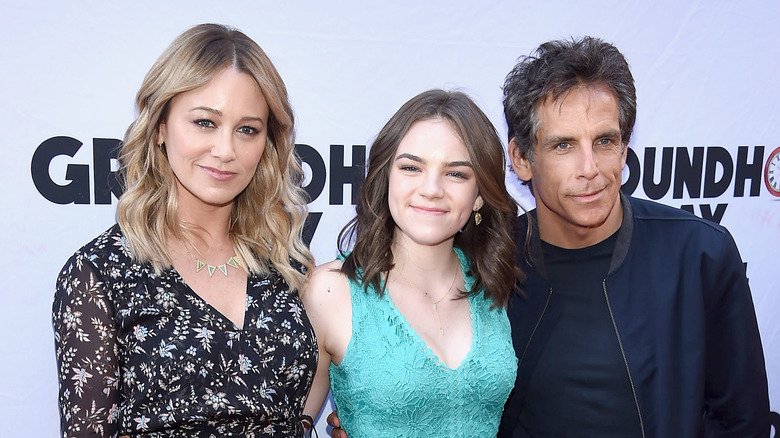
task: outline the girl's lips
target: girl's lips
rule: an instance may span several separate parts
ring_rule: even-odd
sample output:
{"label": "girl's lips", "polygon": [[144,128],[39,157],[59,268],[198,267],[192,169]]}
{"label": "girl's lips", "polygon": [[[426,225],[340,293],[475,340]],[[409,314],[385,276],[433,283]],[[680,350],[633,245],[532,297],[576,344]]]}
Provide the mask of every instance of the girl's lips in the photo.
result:
{"label": "girl's lips", "polygon": [[445,210],[437,208],[420,206],[412,206],[413,209],[417,211],[422,213],[433,214],[442,214],[446,212]]}
{"label": "girl's lips", "polygon": [[203,166],[201,166],[201,170],[202,168],[206,174],[210,176],[210,177],[219,181],[227,181],[233,178],[237,174],[234,172],[224,171],[214,168]]}

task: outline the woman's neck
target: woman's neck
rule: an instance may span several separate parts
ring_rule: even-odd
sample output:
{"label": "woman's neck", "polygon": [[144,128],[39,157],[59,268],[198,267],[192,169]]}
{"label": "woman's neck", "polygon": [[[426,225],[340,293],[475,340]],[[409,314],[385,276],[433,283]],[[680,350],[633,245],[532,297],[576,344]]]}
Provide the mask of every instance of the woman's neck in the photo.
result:
{"label": "woman's neck", "polygon": [[443,281],[449,281],[455,270],[459,269],[459,260],[453,249],[453,239],[435,246],[419,245],[409,242],[400,241],[394,242],[392,247],[394,268],[406,278],[421,286],[432,284],[439,284]]}
{"label": "woman's neck", "polygon": [[212,253],[233,252],[233,242],[229,234],[230,228],[230,216],[233,204],[224,206],[199,206],[195,208],[181,206],[177,212],[178,219],[186,231],[182,244],[186,247],[194,247],[195,252],[205,255]]}

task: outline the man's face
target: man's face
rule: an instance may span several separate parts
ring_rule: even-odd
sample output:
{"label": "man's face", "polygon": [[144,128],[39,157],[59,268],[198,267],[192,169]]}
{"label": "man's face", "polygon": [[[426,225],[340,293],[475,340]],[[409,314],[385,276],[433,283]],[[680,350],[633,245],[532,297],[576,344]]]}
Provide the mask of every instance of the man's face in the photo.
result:
{"label": "man's face", "polygon": [[617,99],[610,90],[602,86],[576,87],[555,102],[549,97],[540,103],[537,109],[540,125],[536,135],[536,142],[532,161],[519,155],[514,142],[510,142],[510,153],[514,170],[523,181],[532,180],[541,238],[547,242],[565,248],[580,248],[598,243],[608,237],[619,228],[622,220],[622,209],[619,197],[623,168],[626,160],[626,149],[621,140]]}

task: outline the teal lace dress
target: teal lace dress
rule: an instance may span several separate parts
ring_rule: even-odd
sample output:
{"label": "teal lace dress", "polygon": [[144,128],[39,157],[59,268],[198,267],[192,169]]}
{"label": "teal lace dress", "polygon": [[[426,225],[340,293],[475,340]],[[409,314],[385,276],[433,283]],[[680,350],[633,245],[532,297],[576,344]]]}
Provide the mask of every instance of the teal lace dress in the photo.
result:
{"label": "teal lace dress", "polygon": [[[441,362],[414,331],[386,293],[381,297],[371,288],[367,294],[359,284],[351,283],[353,318],[352,336],[340,366],[330,365],[330,384],[342,426],[351,438],[378,437],[495,437],[505,401],[514,385],[517,363],[512,345],[509,321],[503,308],[490,309],[491,303],[481,292],[469,296],[473,338],[471,350],[458,368],[452,369]],[[463,254],[457,250],[468,289],[472,287],[474,280],[468,273],[468,264]]]}

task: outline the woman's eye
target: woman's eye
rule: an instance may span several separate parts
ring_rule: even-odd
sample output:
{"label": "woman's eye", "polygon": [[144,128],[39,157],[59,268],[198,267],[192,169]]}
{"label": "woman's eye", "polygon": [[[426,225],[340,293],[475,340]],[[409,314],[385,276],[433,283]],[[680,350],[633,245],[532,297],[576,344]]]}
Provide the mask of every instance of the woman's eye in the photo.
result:
{"label": "woman's eye", "polygon": [[200,120],[196,120],[194,123],[201,127],[207,128],[209,127],[213,127],[214,125],[215,124],[211,121],[207,119],[198,119]]}
{"label": "woman's eye", "polygon": [[249,135],[253,135],[259,132],[258,131],[257,129],[249,126],[244,126],[238,129],[238,131],[242,134]]}

